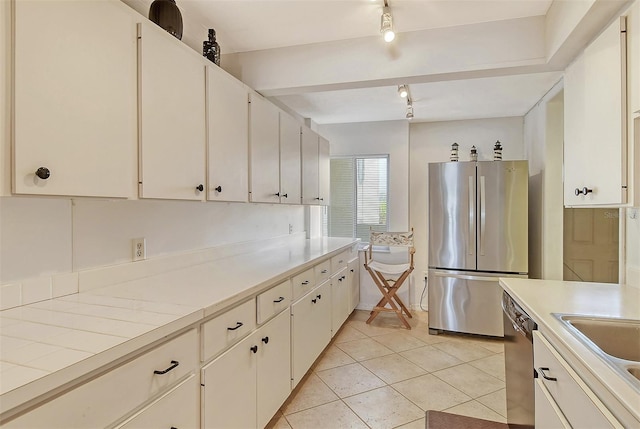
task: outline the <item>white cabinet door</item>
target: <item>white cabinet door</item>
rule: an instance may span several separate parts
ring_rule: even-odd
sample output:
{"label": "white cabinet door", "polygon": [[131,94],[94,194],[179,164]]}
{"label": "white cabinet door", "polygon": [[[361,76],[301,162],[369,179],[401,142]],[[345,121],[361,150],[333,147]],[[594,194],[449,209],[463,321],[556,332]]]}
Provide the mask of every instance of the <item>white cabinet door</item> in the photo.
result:
{"label": "white cabinet door", "polygon": [[258,352],[257,385],[257,427],[265,427],[290,394],[291,390],[291,338],[290,331],[291,317],[289,311],[284,311],[258,330],[260,341]]}
{"label": "white cabinet door", "polygon": [[348,281],[348,287],[350,288],[349,301],[349,314],[356,308],[359,303],[360,297],[360,271],[359,258],[355,258],[348,262],[348,271],[347,275]]}
{"label": "white cabinet door", "polygon": [[346,320],[350,312],[349,309],[351,290],[348,283],[347,268],[345,267],[331,277],[332,325],[332,338],[336,334],[342,325]]}
{"label": "white cabinet door", "polygon": [[330,280],[322,284],[304,296],[291,306],[292,324],[291,334],[292,342],[292,389],[296,386],[331,339],[331,295]]}
{"label": "white cabinet door", "polygon": [[256,401],[257,397],[256,384],[257,353],[260,339],[255,334],[246,338],[206,366],[202,370],[202,428],[208,428],[243,429],[256,427]]}
{"label": "white cabinet door", "polygon": [[248,198],[248,105],[248,91],[244,84],[216,66],[207,66],[207,102],[208,180],[207,199],[215,201],[233,201],[246,202]]}
{"label": "white cabinet door", "polygon": [[292,117],[280,111],[280,202],[288,204],[301,204],[301,137],[300,124]]}
{"label": "white cabinet door", "polygon": [[326,206],[330,205],[330,146],[329,141],[319,136],[318,151],[318,168],[319,176],[318,180],[320,204]]}
{"label": "white cabinet door", "polygon": [[[621,32],[621,21],[617,20],[602,33],[566,71],[564,85],[565,120],[564,173],[564,201],[566,206],[618,205],[626,203],[627,194],[626,147],[626,56],[625,32]],[[577,193],[586,189],[587,193]]]}
{"label": "white cabinet door", "polygon": [[538,377],[535,382],[535,427],[538,429],[568,429],[572,427],[569,424],[551,395]]}
{"label": "white cabinet door", "polygon": [[155,428],[194,428],[199,427],[200,422],[199,379],[198,375],[192,374],[189,378],[160,398],[126,421],[121,425],[116,427],[120,429]]}
{"label": "white cabinet door", "polygon": [[310,129],[306,127],[302,127],[301,150],[302,174],[302,203],[309,205],[316,205],[320,203],[319,186],[319,155],[318,148],[319,136]]}
{"label": "white cabinet door", "polygon": [[251,94],[249,127],[250,149],[250,201],[256,202],[279,203],[280,182],[279,125],[279,110],[268,101],[256,94]]}
{"label": "white cabinet door", "polygon": [[140,197],[192,200],[204,200],[205,172],[205,65],[197,54],[150,21],[139,24],[140,126]]}
{"label": "white cabinet door", "polygon": [[[135,196],[136,170],[136,23],[120,2],[50,1],[18,1],[13,3],[15,10],[15,50],[14,159],[13,193],[24,194],[117,197]],[[46,179],[36,177],[36,171],[42,168],[40,175]]]}

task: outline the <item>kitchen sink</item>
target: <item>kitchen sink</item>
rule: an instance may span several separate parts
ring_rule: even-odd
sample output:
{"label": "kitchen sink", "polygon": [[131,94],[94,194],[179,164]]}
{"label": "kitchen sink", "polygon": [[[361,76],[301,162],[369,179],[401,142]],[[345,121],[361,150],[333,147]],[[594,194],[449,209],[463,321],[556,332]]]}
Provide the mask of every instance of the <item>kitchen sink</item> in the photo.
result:
{"label": "kitchen sink", "polygon": [[640,390],[640,320],[636,320],[564,314],[554,314],[572,334],[590,348],[609,365],[622,374],[624,378],[631,382],[634,386]]}

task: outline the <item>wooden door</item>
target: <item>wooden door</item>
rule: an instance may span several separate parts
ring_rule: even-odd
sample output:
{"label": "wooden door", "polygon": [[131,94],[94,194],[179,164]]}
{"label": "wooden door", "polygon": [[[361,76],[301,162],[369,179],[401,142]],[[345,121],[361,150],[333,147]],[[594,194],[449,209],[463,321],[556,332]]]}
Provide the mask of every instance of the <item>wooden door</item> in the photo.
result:
{"label": "wooden door", "polygon": [[204,200],[206,152],[205,83],[205,66],[201,58],[190,49],[153,23],[144,21],[140,26],[139,72],[140,76],[140,197],[191,200]]}
{"label": "wooden door", "polygon": [[288,204],[301,204],[301,147],[300,124],[292,117],[280,111],[280,202]]}
{"label": "wooden door", "polygon": [[257,386],[257,427],[265,427],[290,394],[291,390],[291,335],[290,331],[291,317],[287,309],[259,329],[260,347],[258,351]]}
{"label": "wooden door", "polygon": [[265,99],[255,94],[251,94],[249,127],[250,150],[250,201],[259,202],[276,203],[280,202],[280,165],[279,142],[279,112],[277,108]]}
{"label": "wooden door", "polygon": [[207,115],[208,167],[208,200],[219,201],[231,201],[244,202],[248,201],[248,161],[249,157],[248,134],[248,91],[244,84],[216,66],[207,66]]}
{"label": "wooden door", "polygon": [[593,282],[618,283],[619,263],[619,209],[583,208],[576,209],[564,208],[564,248],[563,252],[564,266],[564,280],[571,280]]}
{"label": "wooden door", "polygon": [[260,347],[259,340],[256,335],[251,335],[227,351],[202,369],[202,382],[203,386],[202,395],[202,428],[208,428],[243,429],[256,427],[256,373],[257,351],[253,352],[252,347]]}
{"label": "wooden door", "polygon": [[[13,193],[26,194],[113,197],[135,197],[136,183],[136,25],[126,7],[119,2],[91,1],[19,1],[15,3],[15,80],[13,168]],[[35,172],[42,167],[40,178]]]}

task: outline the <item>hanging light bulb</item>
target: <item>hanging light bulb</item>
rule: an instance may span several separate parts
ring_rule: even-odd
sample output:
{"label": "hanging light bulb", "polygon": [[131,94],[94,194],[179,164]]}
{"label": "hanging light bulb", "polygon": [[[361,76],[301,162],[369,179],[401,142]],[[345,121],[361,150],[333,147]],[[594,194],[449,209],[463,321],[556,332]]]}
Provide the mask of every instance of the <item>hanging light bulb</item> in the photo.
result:
{"label": "hanging light bulb", "polygon": [[381,16],[381,26],[380,30],[383,35],[385,42],[391,42],[395,37],[395,33],[393,29],[393,19],[390,10],[390,8],[385,6],[383,9],[383,12]]}
{"label": "hanging light bulb", "polygon": [[406,85],[399,85],[398,88],[398,93],[401,98],[406,98],[408,95],[408,86]]}

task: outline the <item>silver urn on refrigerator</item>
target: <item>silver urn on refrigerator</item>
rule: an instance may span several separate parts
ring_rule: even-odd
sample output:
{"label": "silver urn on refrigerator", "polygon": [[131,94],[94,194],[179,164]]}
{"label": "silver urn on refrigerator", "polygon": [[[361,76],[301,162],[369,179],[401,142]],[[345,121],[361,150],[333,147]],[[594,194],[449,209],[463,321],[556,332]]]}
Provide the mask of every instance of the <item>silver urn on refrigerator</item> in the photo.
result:
{"label": "silver urn on refrigerator", "polygon": [[500,337],[504,334],[501,303],[501,289],[498,283],[498,277],[527,277],[528,269],[528,161],[479,161],[475,162],[429,163],[429,237],[428,306],[429,328],[431,332],[450,331]]}

